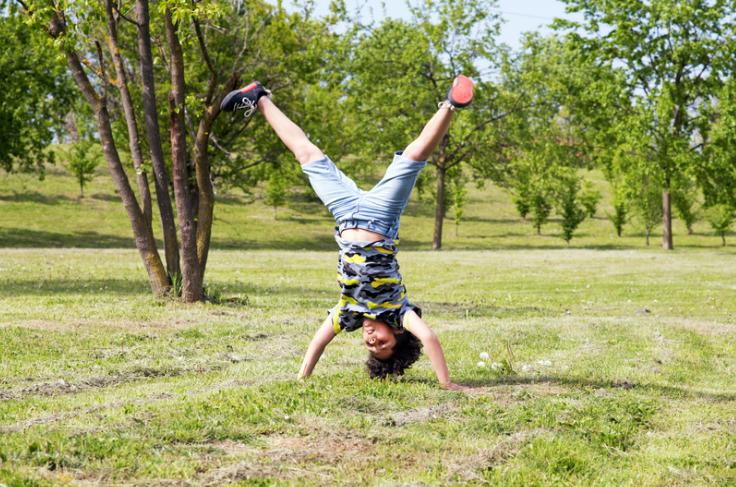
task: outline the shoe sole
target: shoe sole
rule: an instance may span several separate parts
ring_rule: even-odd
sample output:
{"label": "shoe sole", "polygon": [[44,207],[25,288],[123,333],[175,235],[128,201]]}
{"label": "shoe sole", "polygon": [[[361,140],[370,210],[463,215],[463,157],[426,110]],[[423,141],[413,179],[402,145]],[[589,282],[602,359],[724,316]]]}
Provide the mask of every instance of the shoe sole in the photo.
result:
{"label": "shoe sole", "polygon": [[472,101],[473,95],[473,83],[470,79],[463,75],[459,75],[454,81],[451,91],[452,104],[458,107],[463,107],[468,105]]}

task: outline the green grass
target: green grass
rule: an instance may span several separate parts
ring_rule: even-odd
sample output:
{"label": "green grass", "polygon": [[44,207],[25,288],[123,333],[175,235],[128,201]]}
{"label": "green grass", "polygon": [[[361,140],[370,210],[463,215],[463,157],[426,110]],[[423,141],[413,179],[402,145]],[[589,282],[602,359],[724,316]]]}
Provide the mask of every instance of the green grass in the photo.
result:
{"label": "green grass", "polygon": [[[733,251],[699,227],[691,238],[677,228],[674,253],[644,246],[641,234],[611,239],[612,226],[605,220],[587,220],[568,251],[553,222],[537,238],[531,225],[517,219],[506,195],[496,189],[475,193],[459,238],[446,234],[446,252],[430,252],[431,211],[414,202],[402,226],[400,261],[410,295],[444,345],[452,379],[475,389],[467,394],[440,390],[426,357],[396,381],[370,381],[363,370],[365,350],[358,334],[341,334],[328,348],[313,377],[303,382],[294,380],[308,342],[338,295],[334,280],[335,246],[329,235],[333,223],[315,203],[283,209],[277,223],[263,204],[242,205],[237,194],[220,200],[207,281],[222,291],[225,303],[187,306],[176,301],[153,299],[121,209],[101,174],[88,191],[92,197],[78,200],[75,186],[57,170],[42,182],[5,175],[0,191],[2,249],[0,258],[0,485],[477,485],[730,485],[736,483],[736,294]],[[481,367],[479,354],[492,355]]]}

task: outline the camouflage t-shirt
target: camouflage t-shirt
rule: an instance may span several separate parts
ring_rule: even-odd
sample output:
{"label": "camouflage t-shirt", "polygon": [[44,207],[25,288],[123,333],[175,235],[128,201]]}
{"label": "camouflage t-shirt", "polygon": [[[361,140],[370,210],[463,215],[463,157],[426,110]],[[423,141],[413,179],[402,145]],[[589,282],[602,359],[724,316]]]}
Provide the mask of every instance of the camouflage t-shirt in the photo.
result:
{"label": "camouflage t-shirt", "polygon": [[395,258],[398,251],[398,240],[386,239],[372,242],[360,241],[350,241],[342,239],[336,229],[335,238],[340,247],[337,272],[337,278],[342,290],[340,301],[331,311],[335,333],[345,330],[352,331],[362,327],[365,317],[386,323],[399,330],[403,330],[405,313],[413,309],[421,317],[421,309],[410,303],[406,297],[406,290],[399,272],[399,265]]}

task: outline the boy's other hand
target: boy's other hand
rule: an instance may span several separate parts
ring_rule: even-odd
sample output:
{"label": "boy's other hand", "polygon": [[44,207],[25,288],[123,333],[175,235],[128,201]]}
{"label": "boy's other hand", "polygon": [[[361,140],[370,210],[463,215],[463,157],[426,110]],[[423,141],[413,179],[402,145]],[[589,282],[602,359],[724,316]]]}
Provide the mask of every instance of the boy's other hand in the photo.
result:
{"label": "boy's other hand", "polygon": [[457,385],[457,384],[450,382],[451,383],[443,384],[443,388],[454,391],[469,391],[473,389],[470,387]]}

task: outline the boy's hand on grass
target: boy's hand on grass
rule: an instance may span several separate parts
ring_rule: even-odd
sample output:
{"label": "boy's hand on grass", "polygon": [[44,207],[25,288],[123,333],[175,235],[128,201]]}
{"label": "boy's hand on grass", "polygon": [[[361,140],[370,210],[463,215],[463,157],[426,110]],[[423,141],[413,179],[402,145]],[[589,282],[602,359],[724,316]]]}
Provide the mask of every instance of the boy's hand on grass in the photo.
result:
{"label": "boy's hand on grass", "polygon": [[470,387],[465,386],[461,386],[451,382],[442,385],[443,388],[454,391],[469,391],[473,389]]}

